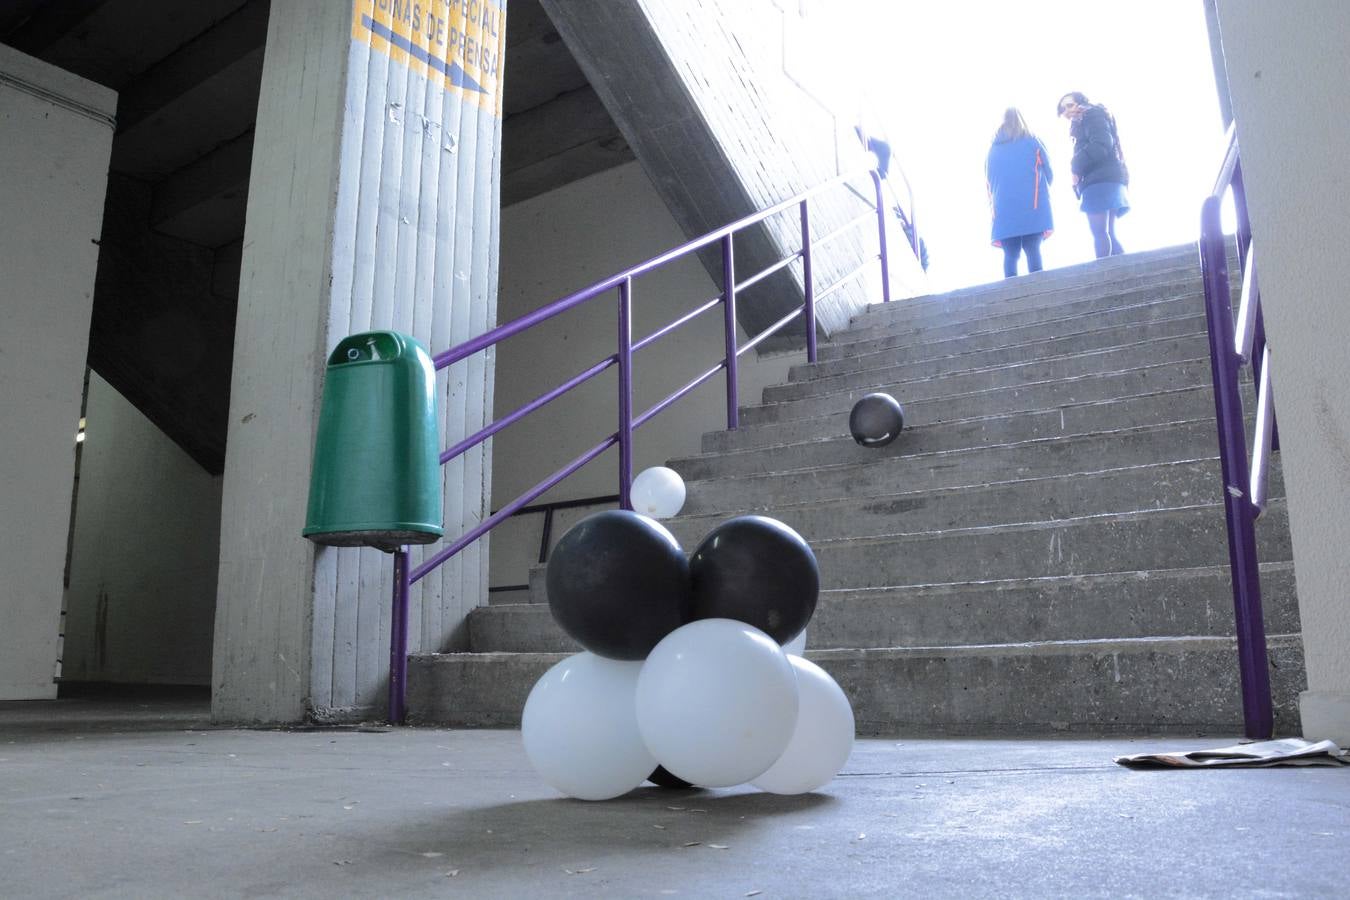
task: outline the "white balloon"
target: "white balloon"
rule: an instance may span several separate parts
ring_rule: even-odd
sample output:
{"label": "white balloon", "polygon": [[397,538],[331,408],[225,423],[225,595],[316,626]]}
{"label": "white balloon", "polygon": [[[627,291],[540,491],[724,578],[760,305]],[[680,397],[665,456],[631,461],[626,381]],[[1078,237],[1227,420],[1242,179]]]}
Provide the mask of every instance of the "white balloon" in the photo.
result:
{"label": "white balloon", "polygon": [[635,688],[643,663],[608,659],[584,651],[556,663],[538,681],[529,694],[522,715],[521,731],[526,755],[543,780],[562,793],[585,801],[615,798],[637,787],[658,765],[642,739],[636,723]]}
{"label": "white balloon", "polygon": [[682,507],[686,497],[686,490],[684,482],[678,473],[667,467],[658,466],[645,469],[632,482],[630,496],[634,511],[659,519],[672,517],[677,514]]}
{"label": "white balloon", "polygon": [[782,645],[782,648],[785,654],[800,656],[804,655],[806,643],[806,631],[804,628],[798,635]]}
{"label": "white balloon", "polygon": [[765,772],[753,780],[753,785],[765,791],[780,794],[799,794],[815,790],[832,780],[847,761],[852,749],[855,733],[855,722],[850,703],[842,690],[829,674],[815,664],[799,656],[788,656],[796,673],[799,692],[799,714],[793,734],[782,756]]}
{"label": "white balloon", "polygon": [[759,776],[782,754],[793,731],[797,716],[797,685],[792,666],[775,640],[753,626],[729,619],[714,618],[695,621],[673,631],[654,647],[643,665],[636,691],[638,726],[649,750],[669,772],[697,786],[723,787],[745,783]]}

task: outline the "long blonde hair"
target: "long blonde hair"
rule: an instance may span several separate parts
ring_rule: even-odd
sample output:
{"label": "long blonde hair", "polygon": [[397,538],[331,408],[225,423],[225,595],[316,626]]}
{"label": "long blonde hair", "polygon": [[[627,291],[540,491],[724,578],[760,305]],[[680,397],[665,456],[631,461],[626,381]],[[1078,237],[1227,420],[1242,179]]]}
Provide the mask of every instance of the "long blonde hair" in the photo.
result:
{"label": "long blonde hair", "polygon": [[1034,137],[1023,116],[1016,107],[1008,107],[1005,111],[1003,121],[995,134],[994,139],[995,143],[1009,142],[1028,137]]}

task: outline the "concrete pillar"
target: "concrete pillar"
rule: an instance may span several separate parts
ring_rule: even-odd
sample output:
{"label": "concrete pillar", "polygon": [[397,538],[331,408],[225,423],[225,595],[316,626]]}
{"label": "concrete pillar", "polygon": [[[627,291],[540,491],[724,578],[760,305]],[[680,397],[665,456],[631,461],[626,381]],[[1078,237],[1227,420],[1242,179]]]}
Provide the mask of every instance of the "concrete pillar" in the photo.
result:
{"label": "concrete pillar", "polygon": [[0,699],[50,699],[56,695],[55,673],[78,426],[116,96],[113,92],[0,44],[0,191],[5,209],[0,215],[0,421],[5,429],[0,448],[0,570]]}
{"label": "concrete pillar", "polygon": [[1345,163],[1350,144],[1350,59],[1344,51],[1350,36],[1350,7],[1339,0],[1307,0],[1296,7],[1257,0],[1219,0],[1218,9],[1228,80],[1238,132],[1273,368],[1273,375],[1308,680],[1300,703],[1305,737],[1330,738],[1350,747],[1350,553],[1350,392],[1350,356],[1345,349],[1350,330],[1350,284],[1346,277],[1346,237],[1350,232],[1350,171]]}
{"label": "concrete pillar", "polygon": [[[255,138],[239,297],[221,527],[221,556],[214,649],[213,714],[218,721],[279,722],[365,718],[383,712],[386,692],[392,567],[389,556],[373,550],[317,549],[300,537],[326,354],[348,333],[388,327],[412,333],[436,352],[487,329],[495,317],[502,63],[506,3],[289,0],[272,4]],[[436,650],[461,641],[463,616],[486,596],[487,547],[477,545],[414,589],[409,650]],[[492,356],[482,354],[438,375],[438,396],[449,443],[480,428],[491,408]],[[455,536],[485,515],[490,477],[488,447],[445,468],[446,534]]]}

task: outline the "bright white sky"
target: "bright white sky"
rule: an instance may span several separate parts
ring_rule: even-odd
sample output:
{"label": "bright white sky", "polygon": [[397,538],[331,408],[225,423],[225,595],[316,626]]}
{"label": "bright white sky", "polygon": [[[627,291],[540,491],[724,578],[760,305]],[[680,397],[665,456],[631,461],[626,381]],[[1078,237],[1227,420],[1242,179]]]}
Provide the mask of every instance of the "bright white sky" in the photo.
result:
{"label": "bright white sky", "polygon": [[1118,222],[1117,235],[1128,252],[1194,241],[1198,233],[1200,205],[1211,186],[1221,158],[1223,133],[1201,0],[1060,0],[905,2],[873,0],[877,27],[871,35],[886,45],[871,57],[882,61],[885,69],[873,76],[871,106],[915,190],[919,225],[931,252],[930,280],[936,291],[1002,278],[1002,251],[989,245],[990,218],[984,179],[984,160],[1005,107],[1016,105],[1047,148],[1056,178],[1051,190],[1056,233],[1042,245],[1047,270],[1093,259],[1091,235],[1071,189],[1069,125],[1054,115],[1058,98],[1076,89],[1114,113],[1131,173],[1131,211]]}

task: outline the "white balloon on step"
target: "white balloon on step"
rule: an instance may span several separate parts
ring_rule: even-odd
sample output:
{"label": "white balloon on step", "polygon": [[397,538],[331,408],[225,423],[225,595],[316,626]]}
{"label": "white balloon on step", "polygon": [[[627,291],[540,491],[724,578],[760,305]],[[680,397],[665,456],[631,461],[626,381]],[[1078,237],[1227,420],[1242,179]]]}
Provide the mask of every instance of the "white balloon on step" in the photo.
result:
{"label": "white balloon on step", "polygon": [[851,706],[844,692],[829,674],[812,662],[795,655],[788,658],[796,673],[799,696],[799,710],[796,726],[784,752],[768,770],[753,780],[752,784],[764,791],[780,794],[799,794],[815,790],[832,780],[848,760],[854,742],[855,722]]}
{"label": "white balloon on step", "polygon": [[793,638],[782,645],[783,652],[790,655],[802,656],[805,651],[807,635],[806,629],[804,629]]}
{"label": "white balloon on step", "polygon": [[630,496],[634,511],[658,519],[668,518],[677,514],[683,506],[686,496],[685,484],[678,473],[668,467],[658,466],[643,470],[632,482]]}
{"label": "white balloon on step", "polygon": [[641,784],[658,765],[640,736],[636,718],[635,690],[643,662],[612,660],[584,651],[556,663],[538,681],[529,694],[522,715],[521,731],[526,755],[542,779],[552,787],[569,796],[585,800],[602,800],[620,796]]}
{"label": "white balloon on step", "polygon": [[638,725],[647,746],[666,771],[693,784],[708,787],[724,787],[746,783],[766,771],[785,750],[798,716],[795,671],[777,643],[764,632],[743,622],[718,617],[690,622],[668,635],[650,652],[639,677],[636,697]]}

